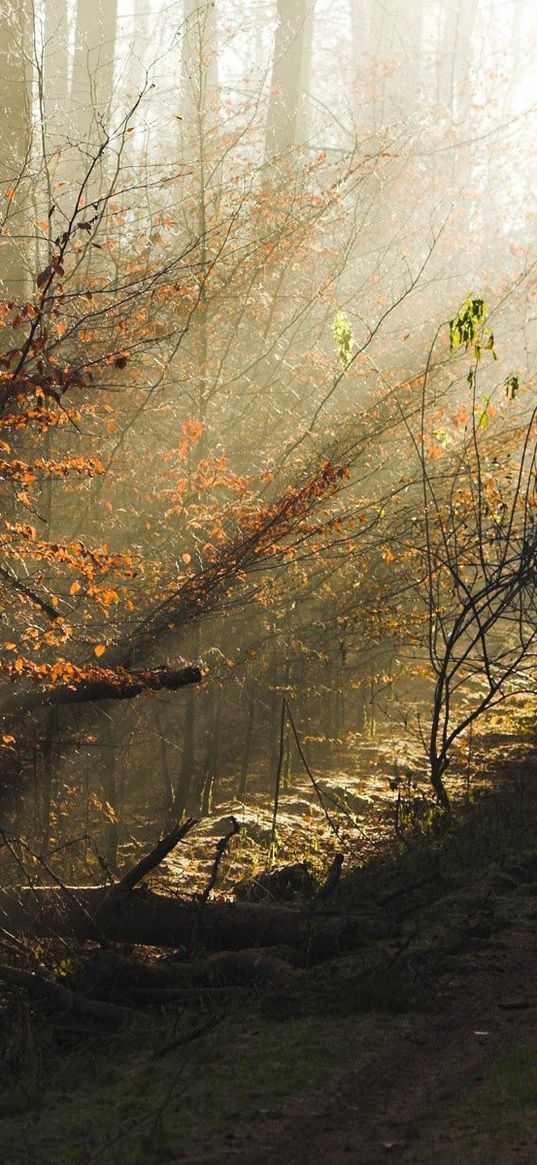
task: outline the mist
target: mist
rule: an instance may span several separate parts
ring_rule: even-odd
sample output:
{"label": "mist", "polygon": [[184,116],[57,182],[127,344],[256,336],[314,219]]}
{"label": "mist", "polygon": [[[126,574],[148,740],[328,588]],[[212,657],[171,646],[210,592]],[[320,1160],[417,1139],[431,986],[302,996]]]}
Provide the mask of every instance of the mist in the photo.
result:
{"label": "mist", "polygon": [[0,485],[3,507],[0,529],[0,785],[1,884],[111,886],[153,841],[188,826],[158,861],[157,890],[191,895],[205,905],[244,895],[270,870],[302,867],[318,887],[342,864],[365,866],[385,843],[403,846],[494,786],[498,741],[522,738],[535,712],[536,577],[535,472],[537,9],[529,0],[248,0],[0,0]]}

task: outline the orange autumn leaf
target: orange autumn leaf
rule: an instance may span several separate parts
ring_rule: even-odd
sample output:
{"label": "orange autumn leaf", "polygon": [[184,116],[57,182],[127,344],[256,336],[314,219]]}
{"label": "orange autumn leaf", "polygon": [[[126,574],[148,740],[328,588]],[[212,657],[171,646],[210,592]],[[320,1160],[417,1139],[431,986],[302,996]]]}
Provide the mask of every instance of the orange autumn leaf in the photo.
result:
{"label": "orange autumn leaf", "polygon": [[102,601],[106,606],[119,601],[119,597],[118,593],[114,590],[110,589],[111,590],[105,590],[102,594]]}
{"label": "orange autumn leaf", "polygon": [[81,585],[78,581],[74,581],[71,585],[69,590],[69,594],[73,596],[79,593],[81,589]]}
{"label": "orange autumn leaf", "polygon": [[99,658],[104,654],[106,650],[106,646],[102,644],[98,644],[94,649],[94,654]]}

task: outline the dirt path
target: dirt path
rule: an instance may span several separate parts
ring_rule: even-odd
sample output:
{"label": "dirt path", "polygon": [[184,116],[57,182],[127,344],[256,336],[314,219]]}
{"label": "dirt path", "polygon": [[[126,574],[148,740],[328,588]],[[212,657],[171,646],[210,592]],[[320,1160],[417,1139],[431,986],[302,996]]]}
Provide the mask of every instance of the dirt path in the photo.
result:
{"label": "dirt path", "polygon": [[[286,1165],[376,1165],[389,1160],[411,1165],[534,1165],[537,1160],[537,1069],[531,1077],[532,1045],[537,1064],[537,900],[524,890],[513,902],[514,924],[489,940],[477,941],[475,949],[450,958],[444,972],[429,986],[433,997],[428,1010],[396,1017],[382,1028],[377,1046],[357,1063],[356,1068],[297,1100],[288,1101],[278,1121],[266,1119],[245,1132],[242,1128],[222,1146],[181,1160],[196,1165]],[[349,1018],[349,1040],[353,1040],[360,1016]]]}

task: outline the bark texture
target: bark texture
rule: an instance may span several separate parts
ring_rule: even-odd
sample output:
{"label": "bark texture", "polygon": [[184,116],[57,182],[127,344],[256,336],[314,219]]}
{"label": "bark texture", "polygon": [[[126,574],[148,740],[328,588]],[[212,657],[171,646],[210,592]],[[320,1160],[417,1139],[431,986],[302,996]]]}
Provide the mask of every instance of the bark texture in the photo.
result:
{"label": "bark texture", "polygon": [[119,885],[110,887],[95,886],[75,887],[17,887],[0,890],[0,927],[11,933],[39,936],[55,934],[68,935],[79,940],[91,939],[143,945],[177,947],[183,945],[190,949],[195,945],[213,951],[284,945],[302,948],[309,957],[316,959],[361,945],[361,926],[358,920],[319,911],[314,914],[290,907],[248,903],[204,902],[163,895],[142,887],[125,892]]}

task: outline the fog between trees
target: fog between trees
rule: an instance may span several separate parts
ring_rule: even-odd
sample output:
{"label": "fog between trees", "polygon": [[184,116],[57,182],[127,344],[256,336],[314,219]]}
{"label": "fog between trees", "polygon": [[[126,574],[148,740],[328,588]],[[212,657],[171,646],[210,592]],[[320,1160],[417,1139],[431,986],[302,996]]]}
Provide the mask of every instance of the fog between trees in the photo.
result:
{"label": "fog between trees", "polygon": [[[207,813],[219,802],[249,805],[251,791],[273,797],[275,780],[293,790],[293,775],[353,765],[372,739],[395,740],[396,772],[431,778],[435,797],[445,802],[444,773],[477,714],[518,693],[534,693],[535,577],[535,170],[537,10],[530,1],[277,0],[167,3],[162,0],[2,0],[0,177],[1,389],[2,782],[5,818],[44,856],[67,840],[76,870],[99,855],[113,868],[121,845],[149,822],[159,828],[183,813]],[[180,687],[172,680],[188,663],[200,668],[202,682]]]}

